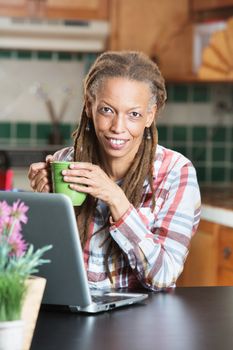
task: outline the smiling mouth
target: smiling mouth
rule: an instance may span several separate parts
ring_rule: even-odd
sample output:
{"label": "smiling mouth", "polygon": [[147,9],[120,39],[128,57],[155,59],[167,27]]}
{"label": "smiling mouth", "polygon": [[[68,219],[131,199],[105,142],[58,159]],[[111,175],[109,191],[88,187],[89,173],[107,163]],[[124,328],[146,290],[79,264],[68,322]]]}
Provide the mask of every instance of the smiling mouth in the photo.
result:
{"label": "smiling mouth", "polygon": [[108,142],[113,146],[117,147],[122,146],[126,144],[128,140],[124,139],[109,138],[107,137]]}
{"label": "smiling mouth", "polygon": [[118,139],[111,139],[113,138],[109,139],[111,143],[118,145],[122,145],[122,144],[126,143],[126,140]]}

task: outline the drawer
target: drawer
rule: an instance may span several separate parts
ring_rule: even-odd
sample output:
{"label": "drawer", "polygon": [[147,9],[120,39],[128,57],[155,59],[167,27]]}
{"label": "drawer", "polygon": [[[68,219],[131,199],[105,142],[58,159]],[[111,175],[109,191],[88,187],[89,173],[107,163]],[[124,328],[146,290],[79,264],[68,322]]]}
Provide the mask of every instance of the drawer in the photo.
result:
{"label": "drawer", "polygon": [[219,235],[219,266],[222,267],[233,270],[233,229],[225,226],[220,226]]}

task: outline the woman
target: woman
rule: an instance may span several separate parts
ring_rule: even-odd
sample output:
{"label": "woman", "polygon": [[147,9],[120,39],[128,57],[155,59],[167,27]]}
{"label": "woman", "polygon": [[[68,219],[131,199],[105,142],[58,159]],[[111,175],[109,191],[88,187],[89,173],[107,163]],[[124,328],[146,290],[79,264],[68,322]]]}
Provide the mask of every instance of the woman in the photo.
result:
{"label": "woman", "polygon": [[47,162],[32,164],[29,170],[29,178],[33,189],[40,192],[47,192],[51,190],[49,171],[49,163],[52,159],[78,162],[71,165],[69,170],[63,171],[64,179],[72,189],[89,194],[83,205],[75,209],[89,282],[91,287],[103,289],[110,287],[118,288],[143,286],[151,290],[157,290],[174,285],[183,268],[191,238],[198,226],[200,213],[200,197],[195,170],[190,161],[181,154],[157,145],[156,119],[164,105],[166,98],[164,80],[157,66],[146,55],[136,52],[106,52],[99,56],[89,72],[84,82],[84,104],[79,128],[74,134],[74,147],[66,148],[56,152],[54,156],[47,157]]}

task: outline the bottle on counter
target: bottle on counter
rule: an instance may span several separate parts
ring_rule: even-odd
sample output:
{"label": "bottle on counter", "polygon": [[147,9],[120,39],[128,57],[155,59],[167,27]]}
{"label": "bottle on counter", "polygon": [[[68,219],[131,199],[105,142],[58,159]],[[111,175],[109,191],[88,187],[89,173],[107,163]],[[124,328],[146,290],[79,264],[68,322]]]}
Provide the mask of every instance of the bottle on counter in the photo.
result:
{"label": "bottle on counter", "polygon": [[13,171],[11,168],[10,161],[6,151],[0,151],[0,190],[12,190],[13,186]]}

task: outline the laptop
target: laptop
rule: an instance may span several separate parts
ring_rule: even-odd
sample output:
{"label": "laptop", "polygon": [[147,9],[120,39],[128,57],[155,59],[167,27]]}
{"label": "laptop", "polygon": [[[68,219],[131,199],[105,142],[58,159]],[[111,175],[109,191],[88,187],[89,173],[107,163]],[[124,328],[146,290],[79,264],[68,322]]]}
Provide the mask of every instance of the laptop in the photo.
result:
{"label": "laptop", "polygon": [[145,293],[128,293],[112,290],[104,291],[89,288],[88,281],[83,259],[83,255],[74,211],[71,200],[66,196],[61,194],[26,192],[20,192],[0,191],[0,201],[4,200],[11,204],[19,199],[25,203],[29,208],[27,214],[28,218],[28,222],[22,226],[22,232],[26,242],[33,244],[36,249],[52,244],[53,248],[45,253],[44,258],[51,260],[51,263],[40,265],[37,275],[46,278],[47,282],[42,302],[42,304],[48,305],[68,307],[71,311],[93,313],[110,310],[115,308],[140,302],[149,296]]}

